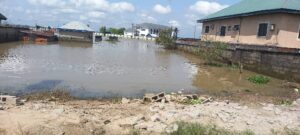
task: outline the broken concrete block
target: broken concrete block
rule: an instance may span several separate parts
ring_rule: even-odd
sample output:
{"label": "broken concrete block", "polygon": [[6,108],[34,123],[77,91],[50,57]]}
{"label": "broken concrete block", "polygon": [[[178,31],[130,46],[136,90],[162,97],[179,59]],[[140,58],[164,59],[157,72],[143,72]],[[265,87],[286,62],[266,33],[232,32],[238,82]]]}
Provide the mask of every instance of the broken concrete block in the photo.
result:
{"label": "broken concrete block", "polygon": [[0,104],[11,105],[21,105],[20,99],[15,96],[4,95],[0,95]]}

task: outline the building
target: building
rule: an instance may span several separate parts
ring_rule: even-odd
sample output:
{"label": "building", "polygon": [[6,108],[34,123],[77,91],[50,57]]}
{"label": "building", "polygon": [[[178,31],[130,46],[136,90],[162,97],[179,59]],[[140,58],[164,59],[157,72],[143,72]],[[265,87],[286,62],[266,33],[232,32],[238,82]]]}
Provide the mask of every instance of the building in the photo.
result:
{"label": "building", "polygon": [[136,32],[135,34],[142,37],[158,37],[159,33],[161,30],[170,29],[171,27],[166,26],[157,24],[147,23],[141,23],[143,24],[138,24],[135,26]]}
{"label": "building", "polygon": [[7,20],[7,19],[4,15],[0,13],[0,25],[2,20]]}
{"label": "building", "polygon": [[124,31],[124,36],[128,36],[133,37],[134,35],[134,29],[133,28],[129,28]]}
{"label": "building", "polygon": [[59,38],[59,40],[82,41],[91,42],[93,42],[93,34],[94,32],[89,26],[82,23],[80,22],[74,21],[66,24],[57,29],[56,35],[57,34]]}
{"label": "building", "polygon": [[281,47],[296,48],[300,48],[300,0],[267,0],[263,1],[259,0],[242,0],[241,2],[210,15],[198,21],[198,23],[203,23],[201,40],[208,41],[206,40],[234,43],[257,45],[268,45]]}

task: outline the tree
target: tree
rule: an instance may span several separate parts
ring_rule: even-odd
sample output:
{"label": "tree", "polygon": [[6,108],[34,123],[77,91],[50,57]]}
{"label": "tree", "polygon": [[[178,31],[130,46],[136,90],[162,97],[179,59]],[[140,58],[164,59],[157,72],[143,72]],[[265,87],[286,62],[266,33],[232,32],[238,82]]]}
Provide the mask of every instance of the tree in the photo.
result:
{"label": "tree", "polygon": [[109,32],[113,33],[111,34],[124,35],[125,28],[109,28]]}
{"label": "tree", "polygon": [[103,33],[105,35],[107,31],[106,32],[106,27],[104,26],[100,28],[100,33]]}
{"label": "tree", "polygon": [[172,29],[168,29],[164,30],[161,30],[159,33],[158,39],[157,37],[156,40],[155,40],[157,44],[163,45],[165,49],[176,49],[177,47],[175,41],[176,41],[172,36]]}

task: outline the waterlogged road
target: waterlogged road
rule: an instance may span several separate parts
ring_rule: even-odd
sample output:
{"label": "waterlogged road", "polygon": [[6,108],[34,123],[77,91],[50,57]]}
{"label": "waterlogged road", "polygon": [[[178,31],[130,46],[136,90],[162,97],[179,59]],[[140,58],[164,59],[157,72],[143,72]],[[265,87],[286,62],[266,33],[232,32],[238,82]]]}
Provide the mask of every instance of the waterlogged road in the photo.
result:
{"label": "waterlogged road", "polygon": [[168,92],[176,91],[184,89],[186,91],[198,91],[210,93],[232,93],[244,91],[274,96],[284,95],[291,90],[282,87],[283,81],[272,78],[271,82],[267,85],[261,86],[254,85],[247,81],[247,77],[256,73],[246,71],[242,74],[233,69],[209,67],[198,64],[202,62],[198,57],[178,51],[169,51],[162,48],[149,41],[127,40],[123,40],[114,44],[107,42],[103,42],[97,45],[93,45],[85,43],[61,42],[55,44],[43,45],[39,45],[19,42],[13,43],[0,44],[0,90],[3,92],[32,92],[36,91],[61,88],[71,90],[73,94],[82,97],[113,97],[117,96],[138,97],[147,92],[159,92],[163,91]]}

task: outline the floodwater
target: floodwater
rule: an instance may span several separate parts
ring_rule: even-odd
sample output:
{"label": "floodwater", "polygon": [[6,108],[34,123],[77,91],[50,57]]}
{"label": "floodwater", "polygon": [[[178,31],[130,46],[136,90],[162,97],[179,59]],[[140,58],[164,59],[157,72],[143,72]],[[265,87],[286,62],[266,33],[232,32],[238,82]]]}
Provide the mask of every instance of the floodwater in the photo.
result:
{"label": "floodwater", "polygon": [[284,81],[272,78],[268,85],[260,86],[254,85],[247,81],[247,77],[254,74],[253,72],[245,71],[241,75],[238,70],[230,68],[220,68],[205,66],[201,64],[202,60],[193,55],[178,51],[169,51],[164,49],[150,41],[128,40],[122,40],[116,43],[104,42],[94,45],[86,43],[65,42],[43,45],[19,42],[0,44],[0,91],[4,92],[13,93],[35,92],[40,90],[61,89],[71,90],[73,95],[83,97],[118,97],[122,96],[131,97],[141,97],[144,93],[157,92],[176,92],[180,90],[186,92],[203,92],[210,93],[226,91],[235,92],[235,91],[248,90],[259,92],[266,95],[271,95],[275,93],[279,95],[286,93],[287,89],[280,86]]}

